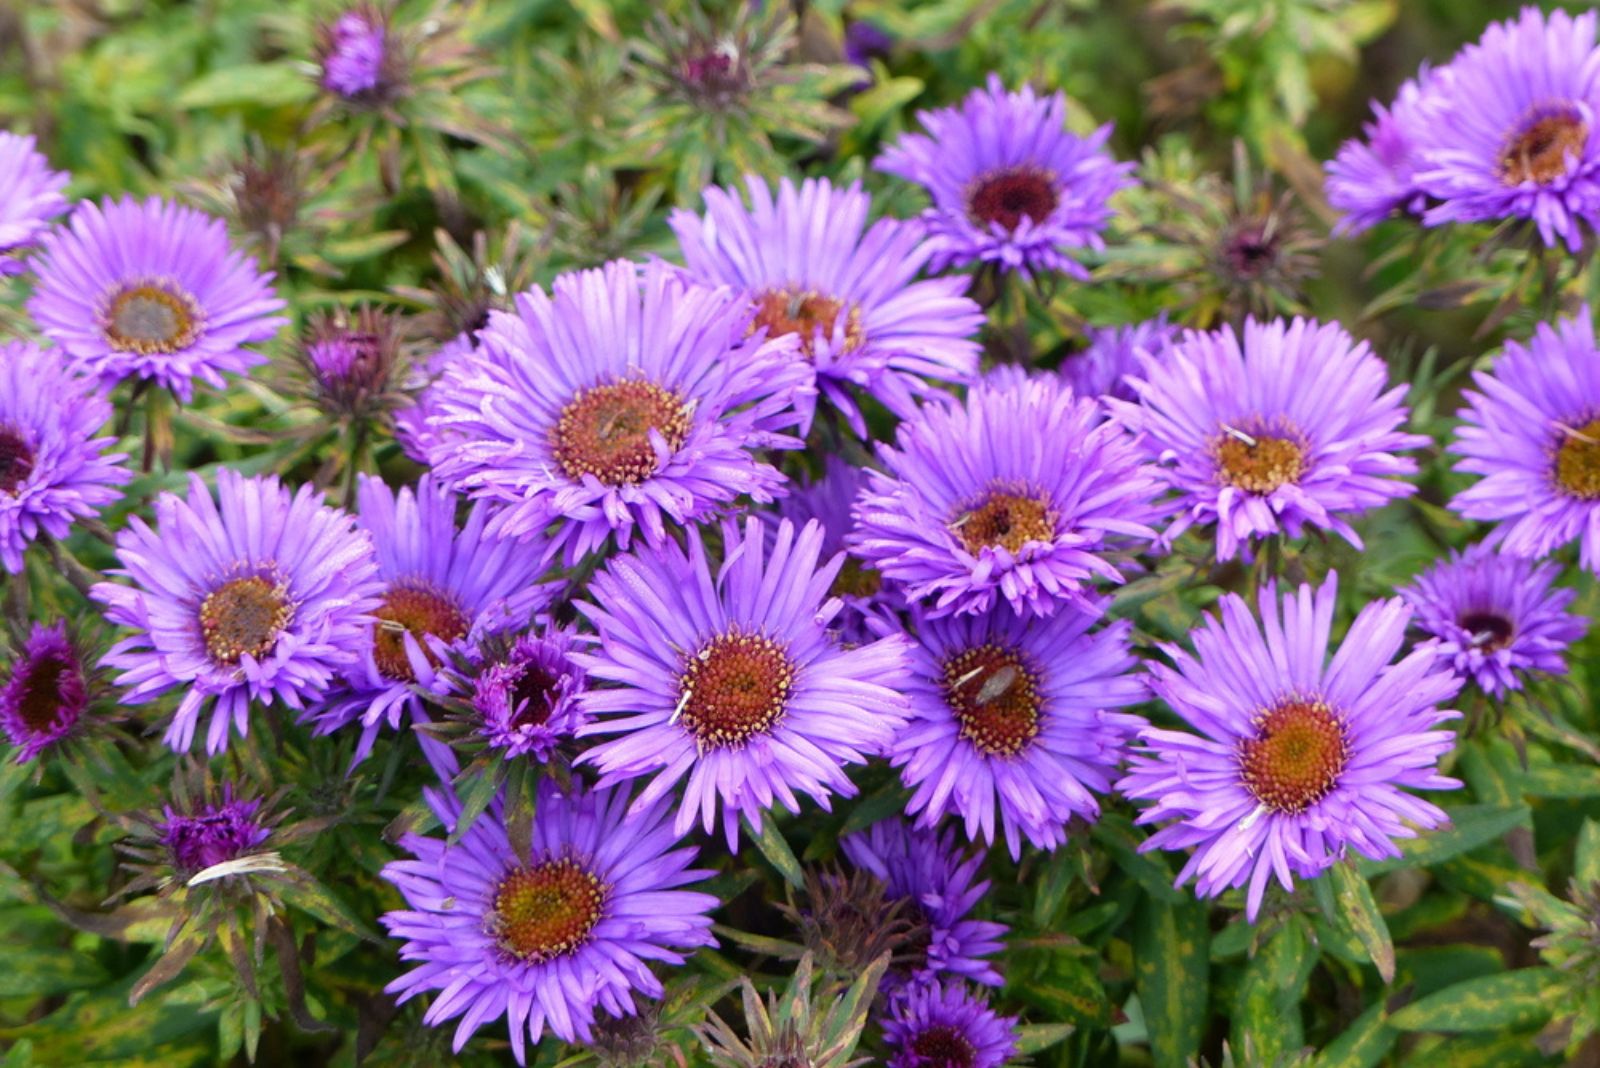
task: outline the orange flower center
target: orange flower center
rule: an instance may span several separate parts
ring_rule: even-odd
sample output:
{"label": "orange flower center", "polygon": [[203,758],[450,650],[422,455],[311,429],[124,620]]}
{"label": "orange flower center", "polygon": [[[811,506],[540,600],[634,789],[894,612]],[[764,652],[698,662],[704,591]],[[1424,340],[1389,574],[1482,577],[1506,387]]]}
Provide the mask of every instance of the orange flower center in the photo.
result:
{"label": "orange flower center", "polygon": [[110,299],[102,325],[107,339],[114,349],[146,355],[178,352],[195,342],[203,325],[204,315],[193,296],[168,281],[152,281],[122,286]]}
{"label": "orange flower center", "polygon": [[1289,699],[1256,718],[1256,736],[1239,742],[1238,755],[1243,783],[1267,809],[1291,814],[1302,812],[1328,794],[1334,787],[1348,760],[1349,749],[1344,727],[1329,706],[1318,700]]}
{"label": "orange flower center", "polygon": [[415,681],[415,671],[406,650],[405,636],[408,632],[416,639],[429,663],[437,666],[439,657],[430,649],[426,638],[430,635],[449,643],[465,637],[470,628],[470,622],[453,600],[429,585],[394,585],[386,594],[381,605],[374,614],[377,621],[374,626],[374,662],[383,676],[392,680],[408,682]]}
{"label": "orange flower center", "polygon": [[988,643],[960,653],[943,661],[941,682],[944,698],[959,724],[959,736],[987,756],[1014,756],[1028,747],[1039,734],[1042,702],[1038,678],[1017,652]]}
{"label": "orange flower center", "polygon": [[1016,488],[994,487],[968,506],[960,510],[950,527],[969,553],[977,556],[984,547],[1003,548],[1015,555],[1031,541],[1051,541],[1055,536],[1058,516],[1047,495]]}
{"label": "orange flower center", "polygon": [[680,720],[702,748],[741,746],[754,735],[772,730],[783,718],[795,679],[795,668],[784,647],[768,638],[731,632],[714,637],[686,661],[680,678]]}
{"label": "orange flower center", "polygon": [[764,327],[767,338],[776,338],[793,334],[799,337],[801,350],[809,358],[814,357],[818,336],[831,341],[841,315],[845,315],[843,353],[848,354],[859,349],[864,340],[859,309],[851,305],[847,312],[845,302],[811,290],[777,289],[763,292],[755,299],[756,313],[750,327],[751,334]]}
{"label": "orange flower center", "polygon": [[1501,177],[1505,184],[1515,186],[1530,181],[1540,184],[1547,184],[1567,174],[1568,159],[1580,156],[1588,138],[1588,127],[1576,111],[1563,110],[1541,116],[1524,126],[1508,143],[1501,158]]}
{"label": "orange flower center", "polygon": [[199,612],[200,625],[206,648],[213,661],[220,665],[233,666],[245,655],[260,659],[274,648],[277,638],[294,616],[286,585],[258,576],[231,580],[210,593],[202,602]]}
{"label": "orange flower center", "polygon": [[677,392],[641,379],[627,379],[598,385],[581,391],[563,409],[551,434],[551,446],[564,473],[575,481],[590,475],[605,485],[618,486],[640,483],[655,473],[661,464],[650,434],[659,433],[670,453],[682,446],[690,431],[692,407]]}
{"label": "orange flower center", "polygon": [[1600,500],[1600,417],[1589,421],[1575,431],[1564,431],[1561,443],[1556,450],[1555,477],[1559,486],[1567,495],[1582,500]]}
{"label": "orange flower center", "polygon": [[1301,443],[1288,435],[1257,432],[1247,433],[1238,430],[1224,433],[1215,440],[1213,447],[1220,477],[1223,481],[1247,492],[1260,495],[1269,494],[1283,485],[1297,482],[1305,470],[1306,451]]}
{"label": "orange flower center", "polygon": [[600,879],[573,859],[560,859],[518,869],[506,875],[495,890],[493,909],[487,919],[488,930],[505,953],[526,963],[542,963],[578,951],[587,941],[601,918],[609,888]]}

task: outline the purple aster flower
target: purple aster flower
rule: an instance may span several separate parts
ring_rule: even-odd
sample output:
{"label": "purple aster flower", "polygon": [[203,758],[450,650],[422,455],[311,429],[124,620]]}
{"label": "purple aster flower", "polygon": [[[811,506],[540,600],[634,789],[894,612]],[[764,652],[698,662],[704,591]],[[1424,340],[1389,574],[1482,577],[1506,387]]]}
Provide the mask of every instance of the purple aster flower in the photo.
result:
{"label": "purple aster flower", "polygon": [[1136,395],[1125,380],[1130,375],[1138,375],[1140,368],[1137,353],[1146,352],[1159,359],[1180,334],[1179,328],[1168,322],[1163,311],[1155,318],[1137,324],[1085,330],[1088,346],[1081,352],[1068,356],[1060,368],[1060,374],[1079,396],[1098,397],[1109,396],[1124,400],[1136,400]]}
{"label": "purple aster flower", "polygon": [[1101,612],[1066,609],[1043,620],[1024,620],[1003,605],[981,615],[916,620],[917,646],[912,658],[913,682],[905,689],[912,706],[912,720],[895,738],[888,756],[914,793],[907,809],[930,828],[952,812],[963,818],[968,839],[993,843],[998,820],[1013,858],[1020,856],[1022,838],[1043,849],[1053,849],[1065,840],[1065,825],[1075,817],[1093,821],[1100,811],[1095,793],[1108,792],[1129,740],[1146,722],[1140,717],[1108,710],[1133,705],[1148,696],[1129,646],[1131,626],[1125,619],[1091,631]]}
{"label": "purple aster flower", "polygon": [[509,758],[528,756],[546,763],[562,740],[573,736],[587,720],[577,700],[585,687],[586,673],[572,658],[574,642],[571,631],[549,625],[538,632],[518,635],[503,654],[482,665],[476,675],[468,682],[466,698],[478,722],[478,733],[490,748],[501,750]]}
{"label": "purple aster flower", "polygon": [[1465,392],[1466,407],[1457,413],[1462,420],[1450,449],[1462,457],[1455,469],[1485,477],[1453,498],[1451,508],[1469,519],[1501,522],[1492,537],[1504,552],[1531,558],[1540,558],[1579,538],[1582,565],[1600,573],[1600,357],[1589,307],[1585,304],[1574,317],[1539,326],[1528,345],[1509,340],[1489,372],[1473,373],[1478,390]]}
{"label": "purple aster flower", "polygon": [[17,751],[16,763],[25,763],[74,734],[89,704],[89,682],[80,656],[67,635],[64,620],[49,626],[35,622],[28,638],[18,647],[4,686],[0,688],[0,728]]}
{"label": "purple aster flower", "polygon": [[1414,460],[1393,453],[1426,445],[1428,438],[1400,431],[1409,413],[1401,403],[1406,386],[1386,390],[1388,368],[1365,342],[1356,343],[1341,326],[1297,318],[1291,322],[1246,320],[1242,341],[1229,325],[1208,333],[1189,331],[1161,357],[1141,356],[1142,377],[1131,381],[1140,402],[1107,401],[1117,419],[1142,436],[1144,448],[1180,495],[1181,512],[1163,536],[1169,542],[1192,525],[1216,523],[1217,559],[1230,560],[1254,538],[1282,532],[1297,538],[1307,525],[1334,531],[1359,548],[1362,541],[1345,519],[1416,491],[1398,477],[1416,472]]}
{"label": "purple aster flower", "polygon": [[1423,122],[1421,100],[1432,84],[1432,72],[1424,68],[1415,79],[1403,83],[1392,107],[1373,103],[1374,120],[1364,126],[1365,138],[1348,140],[1327,167],[1325,190],[1330,205],[1344,214],[1334,229],[1336,233],[1356,234],[1371,228],[1399,210],[1421,218],[1428,201],[1416,182],[1420,161],[1417,144]]}
{"label": "purple aster flower", "polygon": [[890,898],[905,900],[914,910],[913,919],[927,927],[927,942],[916,968],[907,978],[914,982],[949,975],[999,987],[1002,977],[987,958],[1002,950],[1000,939],[1008,931],[1004,924],[974,919],[969,914],[990,888],[990,881],[978,878],[985,858],[977,852],[964,857],[955,844],[953,832],[915,829],[902,817],[892,817],[842,839],[839,847],[856,867],[869,872],[883,883]]}
{"label": "purple aster flower", "polygon": [[437,437],[429,451],[436,474],[479,498],[499,505],[487,528],[491,535],[530,538],[556,523],[549,551],[564,549],[570,565],[612,536],[626,549],[636,526],[652,546],[665,540],[667,520],[683,525],[704,520],[744,495],[769,502],[785,480],[775,468],[756,459],[754,449],[800,447],[800,439],[782,433],[801,422],[794,405],[810,403],[812,371],[795,356],[795,339],[745,341],[750,309],[730,291],[687,284],[669,265],[618,262],[556,279],[551,296],[538,289],[517,296],[517,315],[493,312],[475,353],[451,365],[438,385]]}
{"label": "purple aster flower", "polygon": [[843,43],[845,57],[850,63],[870,69],[870,60],[888,58],[896,39],[890,33],[873,22],[862,20],[852,21],[846,28]]}
{"label": "purple aster flower", "polygon": [[1558,10],[1546,15],[1529,6],[1516,19],[1491,25],[1478,43],[1468,46],[1437,73],[1419,102],[1419,120],[1410,128],[1420,160],[1415,177],[1417,188],[1438,202],[1423,215],[1425,224],[1531,218],[1547,246],[1563,239],[1575,253],[1583,244],[1582,222],[1594,227],[1600,215],[1600,50],[1596,44],[1597,15],[1593,10],[1577,16]]}
{"label": "purple aster flower", "polygon": [[1209,617],[1191,636],[1196,655],[1165,645],[1175,666],[1151,665],[1151,688],[1198,734],[1152,727],[1145,730],[1118,788],[1130,798],[1154,801],[1137,822],[1167,822],[1140,849],[1196,849],[1178,877],[1178,885],[1195,876],[1197,892],[1206,898],[1248,883],[1247,914],[1253,922],[1271,876],[1292,890],[1292,874],[1314,878],[1350,851],[1375,860],[1401,856],[1393,841],[1446,823],[1446,812],[1402,789],[1453,789],[1461,783],[1438,774],[1437,763],[1455,744],[1454,731],[1438,726],[1460,714],[1436,706],[1456,695],[1462,683],[1430,648],[1418,648],[1394,665],[1412,612],[1399,597],[1366,605],[1329,659],[1329,642],[1336,601],[1336,577],[1331,573],[1319,590],[1307,585],[1280,600],[1270,582],[1259,593],[1260,623],[1251,617],[1246,601],[1233,593],[1222,597],[1220,617]]}
{"label": "purple aster flower", "polygon": [[231,784],[224,784],[219,799],[213,801],[199,800],[188,812],[181,812],[168,805],[163,808],[164,820],[155,827],[161,844],[166,848],[171,866],[180,876],[187,877],[217,865],[236,860],[250,853],[272,833],[259,819],[262,800],[236,798]]}
{"label": "purple aster flower", "polygon": [[[710,832],[720,797],[729,847],[737,849],[739,816],[760,829],[763,811],[779,800],[791,813],[799,810],[796,792],[807,794],[827,810],[831,793],[852,797],[857,791],[842,768],[882,751],[905,721],[905,641],[897,635],[846,650],[827,630],[842,604],[826,594],[842,565],[841,556],[819,564],[823,532],[815,522],[800,528],[781,520],[774,534],[753,516],[741,528],[729,521],[723,525],[724,563],[713,573],[700,532],[689,530],[687,552],[674,543],[612,560],[589,588],[596,603],[578,605],[599,631],[600,651],[573,655],[590,675],[591,687],[581,699],[585,711],[606,718],[581,729],[579,735],[618,734],[579,757],[604,772],[603,784],[654,775],[634,807],[648,807],[686,777],[686,791],[673,829],[681,836],[699,818]],[[612,689],[593,688],[599,680],[616,684]]]}
{"label": "purple aster flower", "polygon": [[110,573],[131,578],[134,587],[100,582],[90,593],[107,607],[107,619],[138,632],[113,646],[103,663],[123,670],[115,682],[128,687],[122,702],[141,705],[175,688],[183,693],[164,740],[177,752],[190,749],[203,707],[214,705],[205,741],[208,754],[226,748],[230,724],[241,736],[247,733],[250,704],[280,702],[298,711],[320,701],[338,671],[357,665],[371,639],[371,615],[382,592],[369,534],[355,530],[350,516],[326,505],[310,485],[293,494],[273,476],[245,477],[225,467],[217,472],[218,501],[196,474],[191,474],[188,499],[164,492],[155,501],[155,529],[135,515],[116,540],[123,568]]}
{"label": "purple aster flower", "polygon": [[[683,964],[685,951],[714,944],[709,913],[720,904],[714,896],[678,889],[713,874],[689,868],[696,855],[669,826],[664,802],[647,806],[630,817],[627,793],[598,790],[563,795],[550,779],[542,780],[525,856],[514,849],[496,804],[466,829],[458,844],[411,834],[401,842],[417,859],[388,864],[382,875],[398,888],[410,907],[381,917],[391,936],[405,940],[400,957],[418,965],[386,988],[403,1000],[428,991],[442,991],[423,1018],[431,1026],[460,1015],[453,1042],[457,1053],[480,1026],[505,1015],[516,1061],[525,1063],[526,1041],[538,1042],[546,1028],[565,1041],[591,1041],[597,1008],[617,1017],[635,1014],[634,991],[656,999],[664,990],[647,962]],[[429,789],[427,800],[449,829],[460,813],[454,801]]]}
{"label": "purple aster flower", "polygon": [[41,536],[65,538],[74,519],[91,517],[121,494],[117,488],[132,476],[119,463],[125,455],[104,453],[113,439],[95,436],[111,417],[111,405],[90,382],[64,368],[59,353],[19,341],[0,344],[0,568],[14,574],[23,570],[23,556],[28,543]]}
{"label": "purple aster flower", "polygon": [[705,217],[678,208],[670,217],[691,276],[706,283],[731,285],[750,296],[756,313],[751,330],[764,330],[767,337],[794,336],[802,353],[815,366],[819,391],[845,414],[856,433],[865,437],[865,423],[847,387],[865,388],[903,418],[915,413],[914,398],[932,389],[923,377],[964,384],[977,373],[980,349],[974,338],[984,319],[978,305],[966,297],[966,278],[915,279],[931,252],[920,226],[887,217],[867,226],[871,198],[856,184],[840,190],[824,179],[807,179],[798,187],[784,178],[775,198],[762,177],[747,177],[748,209],[734,191],[714,187],[705,190]]}
{"label": "purple aster flower", "polygon": [[489,508],[480,502],[472,508],[462,529],[456,530],[457,495],[425,474],[416,487],[392,491],[380,478],[362,476],[358,490],[359,525],[371,535],[384,592],[373,614],[371,635],[323,707],[312,713],[319,733],[326,733],[359,719],[363,728],[355,759],[365,759],[382,725],[398,728],[406,712],[415,718],[425,715],[419,690],[444,695],[452,686],[442,666],[454,655],[463,655],[487,633],[523,627],[551,596],[551,587],[538,581],[544,569],[540,554],[519,543],[486,537]]}
{"label": "purple aster flower", "polygon": [[930,269],[980,262],[1029,275],[1037,271],[1059,271],[1084,279],[1088,272],[1072,256],[1073,249],[1104,247],[1100,235],[1110,216],[1109,199],[1131,183],[1132,164],[1116,162],[1104,149],[1112,128],[1107,124],[1085,139],[1065,130],[1066,98],[1061,92],[1041,99],[1030,86],[1008,93],[998,75],[991,74],[986,89],[973,90],[960,107],[917,113],[925,135],[906,135],[875,163],[878,169],[926,187],[933,205],[922,215],[933,246]]}
{"label": "purple aster flower", "polygon": [[18,254],[29,249],[53,219],[66,211],[69,205],[61,193],[70,179],[66,173],[51,170],[47,159],[37,151],[34,137],[0,130],[0,277],[18,274],[24,269]]}
{"label": "purple aster flower", "polygon": [[260,274],[252,262],[231,247],[223,221],[155,197],[142,202],[128,199],[78,205],[67,225],[43,237],[37,288],[27,307],[42,331],[82,368],[110,385],[132,376],[170,389],[184,402],[192,399],[194,378],[220,389],[223,373],[243,373],[267,359],[243,346],[270,340],[287,320],[274,314],[284,306],[271,289],[272,274]]}
{"label": "purple aster flower", "polygon": [[983,999],[966,991],[960,984],[943,985],[936,982],[916,985],[892,998],[883,1026],[883,1039],[890,1052],[886,1068],[998,1068],[1017,1053],[1016,1018],[997,1015]]}
{"label": "purple aster flower", "polygon": [[1415,624],[1433,639],[1431,644],[1460,677],[1472,680],[1491,696],[1521,689],[1523,673],[1565,674],[1564,653],[1568,645],[1584,637],[1588,620],[1566,609],[1576,596],[1575,591],[1553,587],[1561,569],[1554,563],[1537,564],[1516,557],[1497,554],[1481,544],[1438,563],[1400,592],[1416,611]]}
{"label": "purple aster flower", "polygon": [[383,96],[388,82],[394,78],[392,47],[383,14],[375,7],[363,5],[344,12],[324,30],[318,49],[318,61],[321,69],[320,84],[325,90],[352,101],[361,101]]}
{"label": "purple aster flower", "polygon": [[447,430],[438,417],[442,411],[440,401],[446,389],[439,383],[447,368],[473,353],[476,347],[471,335],[462,334],[446,342],[421,362],[421,366],[416,368],[407,386],[416,392],[412,403],[395,411],[393,417],[395,437],[406,455],[419,464],[427,466],[430,453],[447,447],[442,443]]}
{"label": "purple aster flower", "polygon": [[933,614],[984,612],[1002,601],[1024,614],[1048,615],[1065,603],[1089,604],[1088,587],[1097,577],[1122,582],[1122,575],[1104,556],[1123,542],[1155,536],[1146,523],[1161,514],[1153,502],[1160,491],[1159,479],[1121,428],[1104,420],[1094,398],[1078,398],[1058,377],[1017,378],[996,384],[981,383],[970,390],[965,404],[930,405],[898,428],[895,447],[879,446],[887,473],[869,471],[855,508],[856,526],[848,541],[854,554],[900,585],[909,599],[934,598]]}

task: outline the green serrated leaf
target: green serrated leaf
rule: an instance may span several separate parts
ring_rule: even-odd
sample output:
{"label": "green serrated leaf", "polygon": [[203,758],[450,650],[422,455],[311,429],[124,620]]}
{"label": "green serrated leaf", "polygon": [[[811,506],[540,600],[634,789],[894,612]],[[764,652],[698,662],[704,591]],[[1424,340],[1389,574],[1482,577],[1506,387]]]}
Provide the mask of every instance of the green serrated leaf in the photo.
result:
{"label": "green serrated leaf", "polygon": [[1158,1068],[1186,1068],[1198,1054],[1205,1027],[1209,996],[1209,935],[1205,905],[1192,899],[1177,904],[1147,899],[1139,911],[1134,938],[1136,988],[1145,1016],[1153,1059]]}
{"label": "green serrated leaf", "polygon": [[1469,1032],[1532,1028],[1549,1019],[1555,1007],[1554,996],[1564,988],[1560,974],[1551,968],[1527,968],[1487,976],[1452,985],[1403,1008],[1390,1017],[1390,1025],[1400,1031]]}

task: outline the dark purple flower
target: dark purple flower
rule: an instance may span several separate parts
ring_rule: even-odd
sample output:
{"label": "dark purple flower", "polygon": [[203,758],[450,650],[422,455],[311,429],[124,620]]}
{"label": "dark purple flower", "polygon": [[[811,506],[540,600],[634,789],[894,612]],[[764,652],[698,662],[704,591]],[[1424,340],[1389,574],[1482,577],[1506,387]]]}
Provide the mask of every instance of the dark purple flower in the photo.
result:
{"label": "dark purple flower", "polygon": [[844,37],[844,51],[846,59],[853,64],[869,68],[871,60],[887,58],[896,40],[892,35],[876,24],[869,21],[857,20],[847,26]]}
{"label": "dark purple flower", "polygon": [[997,1015],[983,999],[968,992],[961,985],[933,982],[916,985],[892,998],[883,1026],[884,1041],[890,1052],[886,1068],[999,1068],[1017,1053],[1016,1018]]}
{"label": "dark purple flower", "polygon": [[27,640],[16,650],[5,685],[0,688],[0,728],[17,751],[18,764],[35,759],[42,751],[63,741],[74,733],[89,703],[89,687],[82,660],[67,635],[64,620],[49,626],[35,622]]}
{"label": "dark purple flower", "polygon": [[197,802],[189,812],[181,812],[168,805],[163,808],[164,820],[155,827],[160,843],[167,849],[171,865],[181,877],[189,877],[214,866],[237,860],[251,852],[269,836],[270,830],[258,820],[261,799],[236,799],[231,784],[224,784],[219,800]]}
{"label": "dark purple flower", "polygon": [[376,9],[359,7],[342,13],[325,32],[325,38],[320,49],[321,83],[323,88],[342,97],[354,100],[381,94],[391,59],[389,55],[391,47],[384,19]]}
{"label": "dark purple flower", "polygon": [[[453,1041],[458,1053],[478,1027],[505,1015],[516,1061],[525,1063],[527,1041],[538,1043],[547,1028],[564,1041],[591,1041],[598,1009],[616,1018],[636,1013],[634,992],[656,999],[664,990],[648,962],[682,965],[687,950],[714,944],[709,913],[721,903],[713,896],[679,889],[713,873],[690,869],[696,855],[669,826],[666,803],[630,807],[626,792],[601,789],[564,794],[548,779],[541,782],[525,856],[514,849],[497,804],[463,831],[458,844],[408,833],[401,841],[416,859],[388,864],[382,874],[399,889],[409,908],[384,914],[382,921],[392,937],[406,940],[399,956],[416,967],[387,986],[402,1001],[431,990],[440,992],[423,1019],[430,1026],[461,1016]],[[424,794],[448,830],[455,830],[460,811],[454,800],[429,789]]]}
{"label": "dark purple flower", "polygon": [[517,636],[503,655],[483,665],[467,683],[466,699],[479,721],[478,732],[491,748],[501,750],[507,758],[529,756],[540,762],[548,761],[560,741],[572,737],[587,720],[578,702],[586,681],[585,671],[572,659],[573,637],[571,631],[548,625],[538,631]]}
{"label": "dark purple flower", "polygon": [[322,411],[334,418],[352,421],[371,420],[409,402],[404,390],[406,348],[401,321],[391,313],[365,304],[351,311],[313,317],[308,324],[297,353],[312,398]]}
{"label": "dark purple flower", "polygon": [[1446,823],[1447,813],[1404,789],[1453,789],[1461,783],[1438,774],[1438,762],[1456,744],[1454,731],[1439,726],[1460,714],[1437,706],[1456,695],[1462,683],[1431,648],[1418,648],[1395,664],[1412,612],[1399,597],[1363,607],[1330,660],[1329,649],[1337,592],[1334,574],[1320,588],[1304,585],[1281,601],[1270,583],[1259,594],[1260,623],[1238,595],[1223,596],[1219,613],[1190,634],[1196,655],[1166,646],[1175,666],[1151,665],[1151,687],[1196,733],[1148,727],[1130,757],[1131,771],[1117,786],[1129,798],[1153,801],[1138,823],[1166,823],[1140,849],[1195,850],[1178,877],[1179,885],[1194,876],[1198,893],[1208,898],[1248,883],[1247,914],[1253,922],[1271,877],[1292,890],[1294,876],[1314,878],[1351,851],[1376,861],[1401,855],[1394,841]]}
{"label": "dark purple flower", "polygon": [[34,137],[0,130],[0,277],[21,273],[24,268],[19,256],[31,248],[53,219],[66,211],[69,205],[61,193],[70,179],[66,173],[51,170],[47,159],[37,151]]}

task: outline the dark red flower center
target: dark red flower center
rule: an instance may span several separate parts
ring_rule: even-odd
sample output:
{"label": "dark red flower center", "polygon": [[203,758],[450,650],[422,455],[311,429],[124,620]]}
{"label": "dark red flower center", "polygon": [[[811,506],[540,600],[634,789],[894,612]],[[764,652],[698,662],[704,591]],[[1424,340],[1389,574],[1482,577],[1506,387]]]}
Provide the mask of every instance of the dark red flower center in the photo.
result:
{"label": "dark red flower center", "polygon": [[1055,538],[1058,516],[1047,495],[1016,487],[994,487],[959,512],[949,526],[970,554],[977,555],[984,547],[1003,548],[1014,555],[1028,543],[1034,541],[1049,542]]}
{"label": "dark red flower center", "polygon": [[1514,186],[1530,181],[1540,184],[1547,184],[1566,175],[1569,159],[1580,156],[1588,138],[1588,127],[1576,110],[1563,109],[1552,113],[1541,115],[1525,125],[1507,144],[1501,160],[1501,177],[1505,184]]}
{"label": "dark red flower center", "polygon": [[1281,813],[1300,813],[1332,791],[1350,756],[1344,726],[1329,706],[1319,700],[1290,699],[1259,715],[1255,722],[1256,736],[1239,742],[1238,755],[1243,783],[1264,807]]}
{"label": "dark red flower center", "polygon": [[210,593],[202,603],[199,612],[200,625],[206,648],[213,661],[221,665],[233,666],[246,654],[257,659],[271,652],[278,637],[293,617],[293,609],[286,586],[258,576],[231,580]]}
{"label": "dark red flower center", "polygon": [[941,681],[944,698],[959,724],[959,736],[988,756],[1014,756],[1028,747],[1039,734],[1042,702],[1037,675],[1016,651],[991,644],[973,647],[944,660]]}
{"label": "dark red flower center", "polygon": [[1567,495],[1582,500],[1600,500],[1600,418],[1595,418],[1575,430],[1563,427],[1561,442],[1556,451],[1555,474],[1557,483]]}
{"label": "dark red flower center", "polygon": [[390,587],[375,615],[377,622],[374,627],[374,662],[383,676],[392,680],[408,682],[415,681],[415,671],[406,650],[405,636],[408,632],[415,638],[429,663],[437,665],[439,661],[426,639],[430,635],[448,643],[464,638],[470,629],[470,621],[453,600],[430,586],[418,584]]}
{"label": "dark red flower center", "polygon": [[599,385],[580,391],[562,411],[550,436],[556,459],[568,477],[577,480],[589,475],[606,485],[617,486],[643,482],[657,471],[660,461],[651,438],[652,430],[660,435],[670,453],[681,447],[689,434],[692,408],[677,392],[641,379],[628,379]]}
{"label": "dark red flower center", "polygon": [[809,358],[814,358],[818,337],[831,341],[841,315],[845,315],[843,353],[848,354],[859,349],[864,340],[859,309],[835,298],[810,290],[779,289],[765,291],[756,298],[756,313],[750,328],[751,333],[765,327],[767,337],[776,338],[793,334],[798,336],[802,352]]}
{"label": "dark red flower center", "polygon": [[556,702],[559,678],[555,673],[537,663],[530,661],[523,664],[518,675],[511,688],[512,727],[541,726],[547,722]]}
{"label": "dark red flower center", "polygon": [[505,953],[526,963],[541,963],[575,952],[587,943],[596,924],[600,921],[609,889],[596,875],[573,859],[559,859],[515,870],[506,875],[495,890],[492,911],[487,918],[488,931]]}
{"label": "dark red flower center", "polygon": [[910,1042],[910,1051],[923,1059],[918,1063],[924,1068],[972,1068],[976,1063],[976,1049],[965,1035],[955,1027],[944,1025],[936,1025],[923,1030]]}
{"label": "dark red flower center", "polygon": [[998,224],[1006,231],[1014,231],[1025,217],[1036,223],[1046,220],[1059,204],[1059,197],[1051,174],[1034,168],[1022,167],[996,172],[982,177],[973,186],[968,196],[968,212],[972,219],[981,225]]}
{"label": "dark red flower center", "polygon": [[1267,275],[1275,265],[1278,257],[1278,241],[1267,225],[1253,219],[1245,219],[1233,227],[1224,239],[1222,253],[1228,268],[1234,277],[1243,281],[1252,281]]}
{"label": "dark red flower center", "polygon": [[1305,447],[1292,436],[1257,431],[1249,433],[1231,428],[1226,428],[1213,444],[1219,475],[1223,481],[1247,492],[1260,495],[1269,494],[1283,485],[1297,482],[1304,472],[1306,457]]}
{"label": "dark red flower center", "polygon": [[1496,651],[1509,645],[1514,635],[1514,628],[1512,622],[1499,613],[1487,611],[1466,613],[1459,621],[1459,625],[1471,635],[1473,646],[1488,652]]}
{"label": "dark red flower center", "polygon": [[20,487],[33,471],[37,455],[19,429],[7,426],[0,426],[0,493],[15,496]]}
{"label": "dark red flower center", "polygon": [[82,698],[82,681],[78,666],[73,659],[55,652],[48,652],[23,665],[19,664],[17,671],[20,683],[17,704],[18,713],[30,731],[41,733],[53,729],[60,720],[65,706],[71,712]]}
{"label": "dark red flower center", "polygon": [[701,748],[742,746],[753,735],[769,731],[783,719],[795,677],[795,667],[783,646],[766,637],[731,632],[714,637],[685,662],[680,679],[680,719]]}
{"label": "dark red flower center", "polygon": [[193,296],[167,281],[150,281],[123,286],[110,298],[102,325],[107,339],[114,349],[146,355],[177,352],[194,343],[203,324],[203,314]]}

